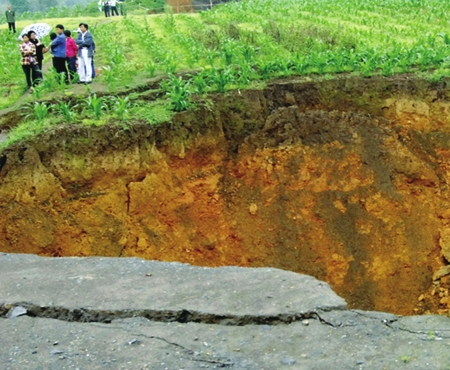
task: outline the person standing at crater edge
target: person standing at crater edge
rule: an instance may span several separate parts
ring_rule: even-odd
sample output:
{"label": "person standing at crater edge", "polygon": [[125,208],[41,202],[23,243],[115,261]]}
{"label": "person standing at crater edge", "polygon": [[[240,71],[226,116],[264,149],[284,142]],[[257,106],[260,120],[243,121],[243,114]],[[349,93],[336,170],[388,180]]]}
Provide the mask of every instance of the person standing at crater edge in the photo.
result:
{"label": "person standing at crater edge", "polygon": [[116,4],[116,0],[110,0],[111,14],[111,16],[114,16],[114,13],[117,17],[119,14],[117,10]]}
{"label": "person standing at crater edge", "polygon": [[105,15],[105,17],[110,17],[110,2],[111,1],[107,0],[103,2],[104,11]]}
{"label": "person standing at crater edge", "polygon": [[53,66],[58,74],[63,73],[65,74],[65,80],[67,84],[69,82],[68,77],[66,66],[66,37],[64,34],[64,25],[59,24],[55,27],[56,29],[57,36],[45,50],[45,53],[51,49],[53,56]]}
{"label": "person standing at crater edge", "polygon": [[34,92],[33,91],[33,87],[42,79],[42,74],[37,64],[36,57],[36,48],[34,44],[30,42],[27,34],[22,35],[23,42],[19,48],[22,57],[21,59],[21,63],[23,71],[26,77],[27,85],[30,93]]}
{"label": "person standing at crater edge", "polygon": [[11,5],[8,5],[5,14],[8,23],[8,27],[10,32],[13,30],[14,33],[16,33],[15,20],[15,11],[11,9]]}
{"label": "person standing at crater edge", "polygon": [[67,66],[69,74],[69,78],[72,82],[77,72],[77,70],[76,64],[77,60],[78,47],[75,42],[75,41],[71,36],[71,31],[69,30],[64,30],[64,34],[66,37],[66,56]]}
{"label": "person standing at crater edge", "polygon": [[42,71],[42,63],[44,58],[43,54],[44,54],[45,45],[36,37],[36,33],[32,30],[27,33],[30,42],[34,44],[36,48],[36,60],[40,70]]}
{"label": "person standing at crater edge", "polygon": [[78,68],[79,82],[89,84],[92,82],[92,61],[94,46],[94,40],[92,34],[88,30],[89,26],[85,23],[80,23],[79,26],[80,31],[76,40],[76,44],[78,45]]}

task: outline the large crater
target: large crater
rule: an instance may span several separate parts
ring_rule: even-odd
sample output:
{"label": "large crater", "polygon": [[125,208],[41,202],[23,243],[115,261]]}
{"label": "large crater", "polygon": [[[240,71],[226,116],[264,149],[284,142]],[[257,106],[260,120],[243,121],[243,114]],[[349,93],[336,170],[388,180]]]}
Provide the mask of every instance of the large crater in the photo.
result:
{"label": "large crater", "polygon": [[450,194],[449,187],[450,129],[450,101],[445,82],[431,83],[409,76],[367,79],[344,77],[326,81],[276,81],[263,90],[243,91],[212,97],[214,105],[176,115],[172,122],[156,127],[134,121],[128,130],[114,126],[91,128],[70,125],[42,135],[31,142],[14,146],[0,154],[0,251],[14,253],[32,253],[49,256],[137,256],[149,259],[184,262],[206,266],[270,266],[308,274],[327,281],[354,308],[409,314],[429,312],[448,313],[450,302],[448,295],[450,248]]}

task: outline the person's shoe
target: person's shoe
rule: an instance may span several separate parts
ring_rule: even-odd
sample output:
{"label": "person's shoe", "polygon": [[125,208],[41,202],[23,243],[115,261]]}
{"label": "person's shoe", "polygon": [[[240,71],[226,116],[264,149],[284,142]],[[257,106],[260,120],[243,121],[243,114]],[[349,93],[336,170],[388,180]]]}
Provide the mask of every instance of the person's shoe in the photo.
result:
{"label": "person's shoe", "polygon": [[91,84],[93,82],[91,81],[86,81],[85,84]]}
{"label": "person's shoe", "polygon": [[33,93],[34,90],[33,87],[30,87],[28,91],[29,93]]}
{"label": "person's shoe", "polygon": [[81,84],[85,84],[85,81],[79,81],[76,83]]}

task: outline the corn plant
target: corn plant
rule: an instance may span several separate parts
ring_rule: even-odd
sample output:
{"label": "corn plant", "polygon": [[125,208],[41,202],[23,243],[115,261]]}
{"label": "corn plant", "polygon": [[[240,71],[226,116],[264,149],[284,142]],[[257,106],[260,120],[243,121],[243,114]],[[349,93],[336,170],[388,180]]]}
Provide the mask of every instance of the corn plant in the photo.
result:
{"label": "corn plant", "polygon": [[149,62],[148,60],[144,66],[144,70],[149,73],[149,77],[153,77],[155,74],[156,70],[156,66],[153,61],[149,60]]}
{"label": "corn plant", "polygon": [[76,115],[75,110],[76,109],[78,105],[70,106],[71,105],[65,102],[59,102],[61,103],[55,105],[54,107],[54,111],[58,113],[64,117],[65,121],[69,123],[73,122]]}
{"label": "corn plant", "polygon": [[162,61],[164,68],[165,73],[168,74],[172,74],[176,72],[178,62],[176,56],[171,54],[168,54],[164,60]]}
{"label": "corn plant", "polygon": [[178,112],[182,111],[186,109],[190,106],[190,102],[189,97],[191,93],[190,88],[190,81],[185,81],[180,77],[176,77],[172,74],[168,74],[168,79],[161,82],[161,88],[165,93],[167,97],[171,100],[173,110]]}
{"label": "corn plant", "polygon": [[114,97],[113,100],[113,104],[112,108],[114,113],[117,114],[118,118],[122,121],[124,120],[126,114],[128,114],[131,103],[128,95],[124,97]]}
{"label": "corn plant", "polygon": [[256,73],[254,68],[249,64],[240,64],[240,69],[236,71],[236,80],[240,85],[241,86],[245,86],[249,84],[251,80],[255,79],[256,77]]}
{"label": "corn plant", "polygon": [[223,45],[221,50],[223,59],[224,59],[225,65],[229,66],[230,65],[233,63],[234,53],[235,55],[235,50],[236,46],[235,43],[229,40]]}
{"label": "corn plant", "polygon": [[221,69],[215,69],[215,68],[211,70],[211,74],[209,75],[209,79],[211,83],[216,85],[219,92],[224,93],[226,90],[226,86],[231,83],[235,81],[235,79],[233,71],[231,68]]}
{"label": "corn plant", "polygon": [[245,61],[248,63],[252,62],[255,54],[256,48],[251,45],[245,45],[247,44],[243,45],[241,49],[242,55]]}
{"label": "corn plant", "polygon": [[212,66],[214,65],[214,61],[217,57],[218,55],[217,51],[210,49],[206,49],[204,53],[204,56],[206,60],[208,65]]}
{"label": "corn plant", "polygon": [[166,14],[164,18],[163,24],[166,30],[170,32],[174,31],[176,27],[176,24],[174,16],[173,11],[170,6],[166,5],[165,9],[166,13]]}
{"label": "corn plant", "polygon": [[60,75],[57,74],[55,69],[51,68],[49,72],[46,74],[45,79],[43,79],[40,85],[44,91],[54,91],[58,89],[60,85]]}
{"label": "corn plant", "polygon": [[109,63],[115,65],[113,66],[118,66],[122,64],[125,58],[124,52],[123,48],[119,45],[116,44],[111,50],[110,48],[108,53],[110,57],[109,59]]}
{"label": "corn plant", "polygon": [[190,46],[187,57],[187,62],[189,67],[192,68],[200,59],[201,52],[201,48],[197,45],[194,45]]}
{"label": "corn plant", "polygon": [[40,100],[43,92],[44,88],[42,85],[38,85],[34,87],[33,93],[36,99],[39,100]]}
{"label": "corn plant", "polygon": [[113,91],[116,89],[119,79],[118,75],[119,71],[114,64],[110,66],[104,66],[102,75],[104,80],[107,82],[109,91]]}
{"label": "corn plant", "polygon": [[191,79],[194,91],[198,94],[203,95],[206,91],[208,85],[207,80],[207,73],[204,71],[201,72],[195,75],[188,75]]}
{"label": "corn plant", "polygon": [[448,34],[443,32],[439,33],[438,32],[437,36],[442,38],[445,45],[450,45],[450,38]]}
{"label": "corn plant", "polygon": [[100,119],[104,111],[108,108],[103,98],[98,96],[94,93],[94,94],[87,96],[89,97],[84,100],[84,109],[90,113],[94,114],[93,115],[96,119]]}
{"label": "corn plant", "polygon": [[25,117],[27,119],[31,118],[39,122],[41,122],[48,117],[49,113],[53,106],[52,104],[47,105],[45,102],[34,102],[34,104],[26,108],[27,113]]}

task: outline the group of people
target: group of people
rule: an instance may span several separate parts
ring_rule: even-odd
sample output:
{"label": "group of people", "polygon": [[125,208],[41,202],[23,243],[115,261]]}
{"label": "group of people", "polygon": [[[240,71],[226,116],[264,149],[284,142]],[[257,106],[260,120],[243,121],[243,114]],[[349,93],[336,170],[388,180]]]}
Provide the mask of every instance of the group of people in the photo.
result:
{"label": "group of people", "polygon": [[123,17],[124,13],[124,9],[123,6],[124,0],[99,0],[98,5],[100,11],[102,11],[102,7],[105,14],[105,17],[108,17],[116,15],[117,17],[119,14],[117,8],[117,3],[119,3],[120,9],[120,13]]}
{"label": "group of people", "polygon": [[42,62],[44,58],[44,54],[50,51],[53,55],[53,66],[58,74],[63,73],[65,81],[68,84],[78,72],[79,79],[78,83],[90,84],[95,75],[95,71],[93,65],[93,58],[95,51],[95,43],[92,35],[89,31],[89,26],[85,23],[80,23],[76,40],[72,39],[70,30],[65,30],[63,25],[59,24],[55,27],[56,33],[50,33],[51,44],[47,47],[36,37],[36,33],[32,30],[22,36],[23,42],[20,46],[20,51],[22,56],[21,63],[26,79],[29,91],[32,92],[34,87],[43,78],[42,71]]}

